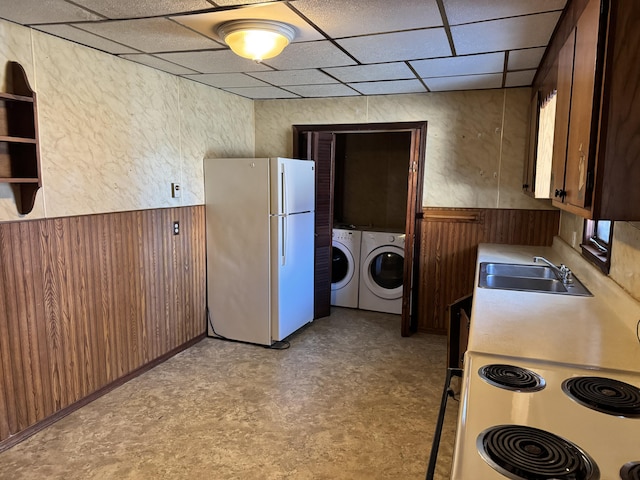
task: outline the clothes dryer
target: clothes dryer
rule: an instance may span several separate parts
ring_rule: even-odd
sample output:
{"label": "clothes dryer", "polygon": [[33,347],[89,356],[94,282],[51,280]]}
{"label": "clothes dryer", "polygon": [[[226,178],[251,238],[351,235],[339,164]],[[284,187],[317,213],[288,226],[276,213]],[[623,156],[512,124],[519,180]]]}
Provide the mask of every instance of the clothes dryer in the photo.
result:
{"label": "clothes dryer", "polygon": [[359,274],[360,267],[361,231],[341,229],[333,229],[332,238],[332,268],[331,301],[331,305],[344,307],[357,308],[358,304]]}
{"label": "clothes dryer", "polygon": [[369,310],[397,314],[401,314],[402,310],[405,235],[401,233],[393,233],[364,231],[362,235],[359,298],[359,308]]}

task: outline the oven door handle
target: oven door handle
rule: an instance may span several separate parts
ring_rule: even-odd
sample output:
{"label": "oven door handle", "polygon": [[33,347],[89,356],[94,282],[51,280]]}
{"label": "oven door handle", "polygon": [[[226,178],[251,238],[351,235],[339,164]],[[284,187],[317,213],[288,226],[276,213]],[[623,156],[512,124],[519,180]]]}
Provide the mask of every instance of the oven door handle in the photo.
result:
{"label": "oven door handle", "polygon": [[462,377],[463,370],[459,368],[448,368],[445,381],[435,432],[430,455],[429,463],[426,476],[426,480],[434,480],[434,476],[440,442],[446,409],[450,388],[452,377]]}

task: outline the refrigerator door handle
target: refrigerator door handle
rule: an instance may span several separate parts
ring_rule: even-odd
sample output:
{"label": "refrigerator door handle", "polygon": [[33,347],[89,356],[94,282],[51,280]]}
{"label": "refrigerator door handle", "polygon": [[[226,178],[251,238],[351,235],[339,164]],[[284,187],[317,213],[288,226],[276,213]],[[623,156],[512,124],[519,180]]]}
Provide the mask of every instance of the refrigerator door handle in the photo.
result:
{"label": "refrigerator door handle", "polygon": [[281,235],[282,233],[281,241],[282,239],[281,260],[281,266],[284,266],[286,263],[286,252],[287,230],[287,218],[288,214],[287,203],[287,188],[285,168],[284,162],[281,166],[281,187],[282,215],[282,230]]}
{"label": "refrigerator door handle", "polygon": [[282,236],[281,261],[281,266],[284,266],[286,263],[286,252],[287,230],[287,226],[288,216],[284,214],[281,218],[282,232],[281,231]]}
{"label": "refrigerator door handle", "polygon": [[281,201],[282,203],[281,212],[286,215],[288,214],[287,203],[287,187],[285,170],[285,166],[283,163],[281,166]]}

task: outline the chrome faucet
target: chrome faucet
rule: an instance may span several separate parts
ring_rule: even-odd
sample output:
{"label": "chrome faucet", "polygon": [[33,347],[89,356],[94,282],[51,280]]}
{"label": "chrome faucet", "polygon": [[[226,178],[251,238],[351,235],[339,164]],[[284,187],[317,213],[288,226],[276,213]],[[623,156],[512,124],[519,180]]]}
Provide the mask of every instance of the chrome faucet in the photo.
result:
{"label": "chrome faucet", "polygon": [[547,264],[554,272],[560,281],[561,280],[564,284],[566,284],[573,282],[571,270],[563,264],[560,264],[560,266],[557,266],[545,258],[540,256],[534,256],[532,260],[536,263],[539,262],[543,262]]}

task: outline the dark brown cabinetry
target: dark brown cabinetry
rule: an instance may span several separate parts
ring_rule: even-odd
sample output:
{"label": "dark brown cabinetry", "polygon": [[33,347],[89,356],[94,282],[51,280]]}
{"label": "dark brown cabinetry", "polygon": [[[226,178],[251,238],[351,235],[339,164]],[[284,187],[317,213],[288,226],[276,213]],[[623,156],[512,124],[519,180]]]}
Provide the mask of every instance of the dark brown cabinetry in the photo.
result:
{"label": "dark brown cabinetry", "polygon": [[636,26],[640,23],[640,2],[609,0],[574,0],[569,2],[534,82],[534,91],[537,95],[547,74],[557,65],[557,100],[551,190],[553,205],[586,218],[635,221],[640,220],[640,164],[637,160],[640,155],[640,51],[637,47],[640,43],[640,34]]}
{"label": "dark brown cabinetry", "polygon": [[16,199],[16,206],[20,214],[28,214],[33,208],[37,191],[41,184],[38,139],[36,95],[30,88],[24,71],[20,64],[13,62],[8,63],[8,82],[11,93],[0,93],[0,183],[8,183],[12,185]]}

